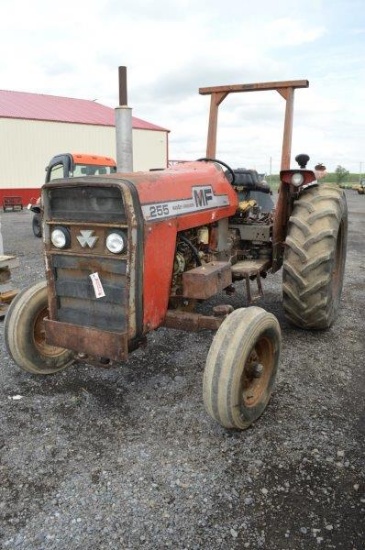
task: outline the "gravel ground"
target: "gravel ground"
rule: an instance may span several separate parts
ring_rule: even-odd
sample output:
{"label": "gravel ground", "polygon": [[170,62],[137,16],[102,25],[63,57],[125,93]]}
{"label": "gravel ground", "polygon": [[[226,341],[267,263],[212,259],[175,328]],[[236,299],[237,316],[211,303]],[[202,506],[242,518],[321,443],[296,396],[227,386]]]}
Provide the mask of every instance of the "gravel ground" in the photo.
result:
{"label": "gravel ground", "polygon": [[[275,392],[264,415],[245,432],[226,431],[207,416],[202,403],[202,373],[213,334],[208,331],[192,334],[163,328],[149,335],[147,347],[132,354],[127,364],[106,370],[80,363],[55,376],[39,377],[22,372],[8,357],[3,340],[3,322],[0,326],[0,548],[25,550],[150,549],[240,549],[297,550],[326,549],[363,550],[365,546],[365,516],[364,465],[365,434],[364,307],[365,198],[347,190],[350,214],[348,255],[341,313],[335,325],[327,332],[307,332],[292,328],[284,319],[281,302],[281,273],[265,279],[265,296],[258,304],[277,316],[283,331],[283,351]],[[1,214],[5,253],[17,255],[21,267],[13,271],[13,283],[20,289],[43,278],[42,243],[32,235],[29,211]],[[243,294],[227,300],[236,307],[245,305]]]}

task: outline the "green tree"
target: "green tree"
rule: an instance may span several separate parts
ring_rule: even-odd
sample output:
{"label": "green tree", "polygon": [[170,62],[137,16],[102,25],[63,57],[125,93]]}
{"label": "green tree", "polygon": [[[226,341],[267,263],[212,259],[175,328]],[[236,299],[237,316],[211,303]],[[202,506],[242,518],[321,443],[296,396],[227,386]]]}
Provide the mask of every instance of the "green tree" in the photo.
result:
{"label": "green tree", "polygon": [[338,165],[335,171],[336,177],[336,182],[339,184],[345,181],[349,173],[350,172],[343,167],[339,165]]}

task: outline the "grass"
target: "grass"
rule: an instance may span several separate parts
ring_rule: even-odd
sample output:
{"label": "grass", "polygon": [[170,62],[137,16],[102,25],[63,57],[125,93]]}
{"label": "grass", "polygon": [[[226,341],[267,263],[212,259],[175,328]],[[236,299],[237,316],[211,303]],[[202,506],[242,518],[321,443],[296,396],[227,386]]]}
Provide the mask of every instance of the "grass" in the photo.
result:
{"label": "grass", "polygon": [[[360,178],[360,174],[350,174],[346,177],[344,181],[340,183],[337,182],[337,178],[335,173],[328,173],[324,178],[320,180],[322,184],[323,183],[334,183],[341,186],[343,188],[347,189],[351,189],[355,186],[359,184]],[[266,177],[266,181],[269,183],[270,187],[273,191],[278,191],[280,183],[279,174],[274,174]]]}

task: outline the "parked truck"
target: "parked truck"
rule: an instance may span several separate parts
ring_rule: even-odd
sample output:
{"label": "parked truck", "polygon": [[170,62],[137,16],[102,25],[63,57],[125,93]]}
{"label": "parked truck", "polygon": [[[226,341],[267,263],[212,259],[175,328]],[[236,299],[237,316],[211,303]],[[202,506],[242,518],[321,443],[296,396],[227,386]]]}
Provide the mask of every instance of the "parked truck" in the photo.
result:
{"label": "parked truck", "polygon": [[[23,370],[37,374],[56,373],[80,360],[104,366],[126,361],[130,353],[144,343],[149,332],[164,327],[186,330],[216,330],[207,358],[203,378],[203,401],[209,414],[225,428],[245,429],[263,413],[273,390],[280,357],[281,331],[278,319],[254,303],[263,293],[263,278],[283,268],[283,308],[289,321],[301,329],[320,330],[331,327],[339,311],[345,263],[347,235],[347,208],[344,192],[336,186],[317,181],[313,170],[307,168],[309,155],[297,154],[298,167],[290,167],[294,90],[308,87],[308,80],[247,84],[201,88],[199,93],[211,96],[206,156],[195,161],[179,163],[160,171],[77,177],[48,181],[42,188],[44,245],[46,280],[25,289],[12,302],[5,321],[5,340],[10,356]],[[276,90],[286,101],[279,196],[275,205],[266,185],[249,170],[232,167],[216,158],[218,107],[230,93],[261,91]],[[247,297],[236,310],[223,297],[233,294],[242,285]],[[209,300],[218,295],[221,303]]]}
{"label": "parked truck", "polygon": [[[116,172],[116,163],[114,159],[105,156],[75,153],[63,153],[53,157],[46,168],[46,174],[45,183],[58,179],[81,176],[96,175],[104,175]],[[41,226],[42,210],[41,200],[40,197],[34,202],[27,207],[33,212],[32,223],[32,228],[33,232],[36,237],[42,237],[42,224]]]}

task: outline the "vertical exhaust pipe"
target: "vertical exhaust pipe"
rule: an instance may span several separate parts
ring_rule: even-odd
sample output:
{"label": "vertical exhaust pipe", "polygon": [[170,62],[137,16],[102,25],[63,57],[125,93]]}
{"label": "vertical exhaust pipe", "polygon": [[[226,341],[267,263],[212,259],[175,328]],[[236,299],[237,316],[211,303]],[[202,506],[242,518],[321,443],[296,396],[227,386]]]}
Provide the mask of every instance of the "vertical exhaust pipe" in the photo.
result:
{"label": "vertical exhaust pipe", "polygon": [[116,142],[116,152],[117,172],[133,172],[133,149],[132,126],[132,109],[127,106],[127,68],[124,66],[120,66],[118,71],[119,77],[119,105],[115,110]]}

